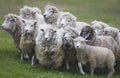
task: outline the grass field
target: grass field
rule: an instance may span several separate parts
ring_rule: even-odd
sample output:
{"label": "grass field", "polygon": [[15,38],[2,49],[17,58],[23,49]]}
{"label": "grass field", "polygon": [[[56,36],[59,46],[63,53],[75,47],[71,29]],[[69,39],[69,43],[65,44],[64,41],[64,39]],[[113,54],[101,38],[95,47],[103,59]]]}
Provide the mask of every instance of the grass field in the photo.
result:
{"label": "grass field", "polygon": [[[68,11],[74,14],[79,19],[77,20],[87,22],[89,23],[94,20],[100,20],[105,22],[115,27],[120,28],[120,0],[0,0],[0,23],[1,25],[4,20],[4,15],[10,13],[14,13],[19,14],[19,9],[25,5],[33,6],[37,6],[38,7],[44,12],[44,9],[43,9],[45,5],[50,4],[57,6],[60,10],[67,11]],[[15,48],[12,43],[12,39],[11,36],[0,28],[0,78],[106,78],[106,74],[99,74],[95,76],[90,76],[89,73],[87,75],[83,76],[73,71],[59,70],[52,70],[38,65],[32,66],[29,64],[20,60],[20,55]],[[114,78],[120,78],[120,71],[118,71],[117,73],[116,71]]]}

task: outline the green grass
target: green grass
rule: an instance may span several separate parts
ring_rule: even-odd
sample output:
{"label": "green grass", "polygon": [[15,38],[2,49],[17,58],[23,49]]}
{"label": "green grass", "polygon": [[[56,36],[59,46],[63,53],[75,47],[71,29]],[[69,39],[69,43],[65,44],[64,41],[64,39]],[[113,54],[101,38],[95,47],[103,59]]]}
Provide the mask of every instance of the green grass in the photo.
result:
{"label": "green grass", "polygon": [[[60,10],[67,11],[68,11],[77,16],[78,20],[81,21],[87,22],[89,23],[94,20],[100,20],[105,22],[115,27],[120,28],[120,5],[119,7],[120,0],[0,0],[0,23],[1,25],[4,20],[4,15],[10,13],[14,13],[19,14],[19,9],[25,5],[34,6],[35,6],[39,7],[42,11],[42,13],[44,13],[44,9],[43,9],[45,5],[50,4],[57,6]],[[12,42],[12,37],[7,33],[0,28],[0,78],[106,78],[106,74],[98,74],[95,76],[90,76],[89,73],[87,75],[83,76],[71,70],[72,71],[60,70],[52,70],[38,65],[32,66],[29,64],[20,60],[20,55],[15,48]],[[120,78],[120,71],[118,71],[117,73],[116,71],[114,78]]]}

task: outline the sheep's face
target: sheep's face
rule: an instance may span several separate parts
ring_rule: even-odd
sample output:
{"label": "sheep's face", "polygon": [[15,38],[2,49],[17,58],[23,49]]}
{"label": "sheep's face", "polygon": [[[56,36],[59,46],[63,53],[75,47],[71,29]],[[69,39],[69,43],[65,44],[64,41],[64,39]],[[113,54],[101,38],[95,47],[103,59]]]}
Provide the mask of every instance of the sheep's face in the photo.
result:
{"label": "sheep's face", "polygon": [[83,49],[86,41],[85,39],[81,37],[76,37],[78,38],[73,39],[74,47],[77,49]]}
{"label": "sheep's face", "polygon": [[35,31],[36,25],[37,22],[35,21],[29,21],[25,22],[24,20],[24,25],[23,32],[26,33],[33,33]]}
{"label": "sheep's face", "polygon": [[44,39],[46,42],[50,41],[53,37],[56,31],[50,28],[45,28],[47,29],[41,29],[41,30],[43,33]]}
{"label": "sheep's face", "polygon": [[58,13],[59,10],[54,6],[48,5],[43,9],[45,10],[44,14],[44,18],[50,18],[54,13]]}
{"label": "sheep's face", "polygon": [[33,9],[29,7],[30,8],[26,7],[28,8],[24,8],[20,10],[20,15],[22,18],[29,19],[33,19]]}
{"label": "sheep's face", "polygon": [[33,7],[33,13],[36,13],[41,14],[41,10],[39,8],[35,7]]}
{"label": "sheep's face", "polygon": [[65,35],[63,37],[64,42],[66,43],[70,43],[72,39],[72,37],[70,33],[65,33]]}
{"label": "sheep's face", "polygon": [[4,17],[5,20],[2,25],[2,28],[7,31],[14,31],[16,27],[15,27],[17,23],[18,17],[16,15],[12,14],[9,14]]}
{"label": "sheep's face", "polygon": [[94,28],[97,35],[102,35],[102,33],[104,29],[102,25],[98,23],[93,23],[95,24],[92,24],[93,29]]}
{"label": "sheep's face", "polygon": [[62,16],[62,17],[60,21],[60,25],[64,27],[70,25],[71,27],[71,22],[72,24],[74,20],[73,20],[71,16],[67,15],[66,15]]}
{"label": "sheep's face", "polygon": [[45,9],[44,17],[46,18],[50,18],[54,13],[54,10],[51,8],[47,9]]}
{"label": "sheep's face", "polygon": [[92,27],[88,26],[84,26],[86,27],[83,27],[81,31],[80,36],[86,39],[87,40],[92,40],[93,39],[95,35],[95,31]]}
{"label": "sheep's face", "polygon": [[105,28],[103,34],[103,35],[108,36],[112,36],[114,39],[119,32],[120,31],[116,29],[112,29],[108,27],[109,28]]}

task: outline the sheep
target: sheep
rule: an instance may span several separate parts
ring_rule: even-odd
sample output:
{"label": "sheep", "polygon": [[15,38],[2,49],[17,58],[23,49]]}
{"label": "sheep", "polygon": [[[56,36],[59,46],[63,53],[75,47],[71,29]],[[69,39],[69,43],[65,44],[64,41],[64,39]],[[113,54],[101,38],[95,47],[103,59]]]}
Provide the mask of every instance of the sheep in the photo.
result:
{"label": "sheep", "polygon": [[118,29],[113,27],[108,27],[104,29],[103,35],[106,36],[112,36],[116,41],[118,45],[119,49],[119,51],[117,55],[117,58],[116,63],[117,61],[116,68],[119,69],[120,69],[119,65],[120,67],[120,33]]}
{"label": "sheep", "polygon": [[94,71],[96,67],[100,67],[102,68],[106,66],[107,66],[110,71],[109,70],[108,78],[111,78],[115,72],[114,66],[115,64],[115,57],[113,53],[110,49],[102,47],[96,46],[91,46],[86,44],[86,40],[85,39],[81,37],[76,37],[78,38],[73,39],[73,41],[75,48],[77,52],[78,68],[79,66],[80,72],[80,73],[84,75],[85,73],[83,70],[82,65],[86,65],[84,64],[89,63],[90,69],[91,76],[92,75],[94,75]]}
{"label": "sheep", "polygon": [[21,8],[19,12],[21,14],[19,16],[27,20],[35,20],[39,21],[40,19],[40,22],[44,23],[45,21],[40,9],[36,7],[24,6],[25,7]]}
{"label": "sheep", "polygon": [[105,47],[112,50],[115,55],[116,59],[118,56],[119,48],[117,42],[110,36],[97,36],[95,32],[95,29],[89,26],[87,26],[83,28],[80,34],[80,36],[86,39],[86,40],[90,40],[87,42],[88,45],[97,46]]}
{"label": "sheep", "polygon": [[[24,23],[22,21],[24,20],[15,14],[10,13],[6,15],[5,16],[4,18],[5,20],[2,25],[3,30],[7,31],[12,37],[13,39],[14,44],[18,51],[19,52],[21,52],[20,48],[19,45],[22,32],[22,30]],[[21,60],[23,60],[23,57],[22,52],[21,55]]]}
{"label": "sheep", "polygon": [[41,25],[44,27],[40,27],[38,36],[36,38],[36,46],[35,50],[36,56],[40,64],[41,65],[57,69],[58,68],[62,65],[64,57],[64,53],[62,51],[61,47],[62,41],[62,37],[60,36],[62,36],[60,32],[61,31],[63,30],[56,31],[55,29],[51,28],[51,25],[47,24],[43,24],[45,25]]}
{"label": "sheep", "polygon": [[65,61],[66,69],[69,70],[70,69],[70,65],[74,65],[73,66],[77,67],[77,64],[76,53],[72,40],[74,38],[79,35],[76,33],[76,34],[73,32],[66,31],[68,32],[64,33],[63,37],[63,41],[62,48],[65,54],[65,59],[64,57]]}
{"label": "sheep", "polygon": [[35,31],[37,27],[37,22],[35,21],[27,21],[27,20],[23,22],[26,24],[24,24],[21,37],[20,41],[20,45],[19,45],[21,50],[25,56],[26,54],[27,56],[28,61],[30,61],[32,66],[33,65],[34,65],[36,60],[35,57],[35,35],[36,37],[35,32],[37,31]]}
{"label": "sheep", "polygon": [[108,27],[104,29],[103,34],[103,35],[108,36],[112,36],[117,42],[120,47],[120,34],[119,29],[112,27]]}
{"label": "sheep", "polygon": [[78,34],[81,30],[83,28],[81,27],[88,26],[90,25],[84,22],[78,22],[76,17],[70,13],[68,12],[64,12],[64,13],[60,15],[57,21],[57,24],[58,28],[64,27],[63,28],[67,26],[69,26],[73,27],[77,30]]}
{"label": "sheep", "polygon": [[24,18],[25,19],[29,20],[33,19],[33,15],[32,17],[33,13],[31,12],[32,8],[33,7],[25,6],[24,7],[20,9],[19,14],[20,12],[20,17]]}
{"label": "sheep", "polygon": [[[45,23],[45,21],[40,9],[36,7],[24,6],[25,7],[21,8],[19,13],[21,14],[19,16],[24,19],[29,20],[36,20],[37,22],[37,26],[38,26]],[[37,37],[38,32],[35,32],[36,34]],[[38,29],[37,27],[36,29]]]}
{"label": "sheep", "polygon": [[60,11],[59,10],[57,7],[50,5],[46,5],[44,9],[45,10],[44,15],[44,16],[46,23],[56,25],[57,20],[59,16],[60,15],[64,12]]}
{"label": "sheep", "polygon": [[95,31],[97,35],[101,36],[103,33],[104,28],[111,27],[109,25],[101,21],[97,21],[95,20],[91,22],[91,27],[95,28]]}

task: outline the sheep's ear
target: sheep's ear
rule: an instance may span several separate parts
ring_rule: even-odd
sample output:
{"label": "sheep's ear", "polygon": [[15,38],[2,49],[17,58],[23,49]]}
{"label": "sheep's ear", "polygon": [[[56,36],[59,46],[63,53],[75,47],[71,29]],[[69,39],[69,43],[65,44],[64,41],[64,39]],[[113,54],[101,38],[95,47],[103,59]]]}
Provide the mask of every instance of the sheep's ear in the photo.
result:
{"label": "sheep's ear", "polygon": [[83,41],[88,42],[90,40],[85,40]]}
{"label": "sheep's ear", "polygon": [[52,9],[54,13],[57,13],[59,10],[55,7]]}
{"label": "sheep's ear", "polygon": [[39,29],[43,32],[44,32],[44,29]]}
{"label": "sheep's ear", "polygon": [[72,39],[72,41],[75,41],[75,39]]}
{"label": "sheep's ear", "polygon": [[54,30],[53,33],[56,33],[56,30]]}
{"label": "sheep's ear", "polygon": [[55,33],[56,33],[56,30],[51,29],[52,32]]}
{"label": "sheep's ear", "polygon": [[74,22],[75,21],[78,19],[74,16],[72,16]]}
{"label": "sheep's ear", "polygon": [[4,19],[7,19],[8,15],[6,15],[5,14]]}
{"label": "sheep's ear", "polygon": [[22,20],[23,23],[25,23],[25,20]]}
{"label": "sheep's ear", "polygon": [[38,25],[37,24],[36,20],[34,23],[34,26]]}

